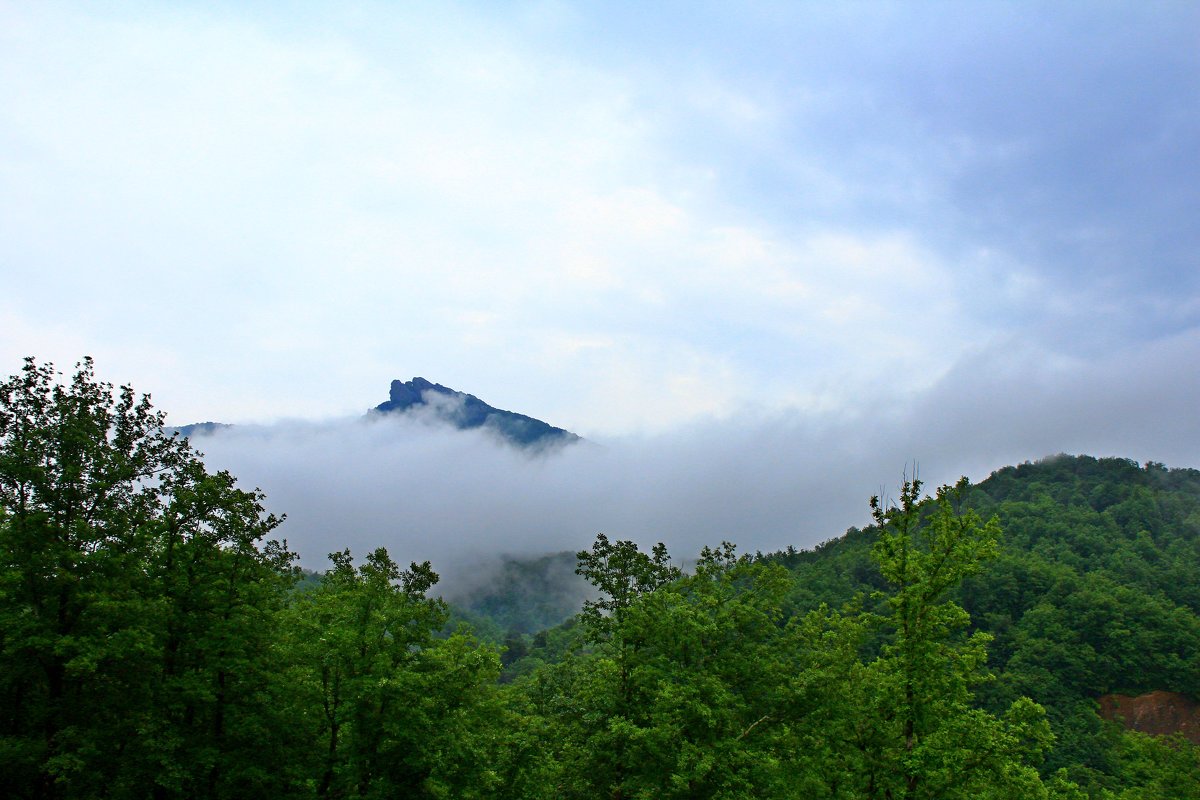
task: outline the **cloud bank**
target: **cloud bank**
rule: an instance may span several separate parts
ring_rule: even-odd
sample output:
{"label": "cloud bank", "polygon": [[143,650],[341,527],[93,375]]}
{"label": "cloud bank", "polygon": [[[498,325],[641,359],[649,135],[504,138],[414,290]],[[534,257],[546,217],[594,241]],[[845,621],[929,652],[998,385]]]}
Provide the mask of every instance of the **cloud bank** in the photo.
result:
{"label": "cloud bank", "polygon": [[867,497],[893,491],[903,472],[917,465],[929,488],[965,474],[977,481],[1001,466],[1064,452],[1161,461],[1173,466],[1200,466],[1200,420],[1194,412],[1194,398],[1200,394],[1200,374],[1178,371],[1178,363],[1200,363],[1200,336],[1193,334],[1113,354],[1103,365],[1052,359],[1035,347],[1017,342],[970,355],[928,389],[906,395],[881,392],[837,411],[772,411],[692,423],[661,434],[590,441],[534,456],[506,445],[483,431],[456,431],[419,414],[237,427],[196,440],[211,466],[230,469],[245,484],[263,488],[270,509],[289,515],[281,531],[308,567],[321,568],[326,553],[349,546],[356,554],[383,545],[400,561],[431,559],[451,587],[468,582],[495,554],[527,555],[586,548],[598,532],[647,544],[664,540],[677,558],[692,558],[701,546],[729,539],[746,551],[812,546],[869,520]]}

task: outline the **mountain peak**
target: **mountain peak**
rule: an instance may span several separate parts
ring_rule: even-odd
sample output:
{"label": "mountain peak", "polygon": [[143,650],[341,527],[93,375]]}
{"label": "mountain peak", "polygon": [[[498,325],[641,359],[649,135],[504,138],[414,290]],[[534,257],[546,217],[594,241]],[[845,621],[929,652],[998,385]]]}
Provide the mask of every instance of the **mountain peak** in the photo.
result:
{"label": "mountain peak", "polygon": [[[392,380],[390,387],[390,399],[387,404],[382,404],[376,410],[396,410],[410,407],[424,402],[422,398],[425,391],[431,390],[449,394],[458,394],[452,390],[439,384],[435,384],[422,377],[415,377],[410,381]],[[388,405],[393,403],[397,408],[382,409],[382,405]]]}
{"label": "mountain peak", "polygon": [[393,380],[390,385],[389,400],[376,406],[374,411],[380,413],[403,413],[418,406],[431,408],[436,416],[460,429],[488,428],[511,443],[520,447],[538,449],[546,446],[569,443],[580,439],[577,435],[534,418],[494,407],[476,397],[430,381],[420,376],[409,381]]}

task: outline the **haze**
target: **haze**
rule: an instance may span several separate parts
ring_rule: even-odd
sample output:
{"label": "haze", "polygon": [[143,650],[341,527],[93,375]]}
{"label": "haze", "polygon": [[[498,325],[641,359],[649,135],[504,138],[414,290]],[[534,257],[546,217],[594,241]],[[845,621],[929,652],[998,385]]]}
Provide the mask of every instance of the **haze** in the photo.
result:
{"label": "haze", "polygon": [[[883,395],[865,403],[866,413],[769,413],[698,422],[667,433],[587,441],[531,454],[480,430],[459,432],[426,413],[236,427],[194,440],[210,462],[267,491],[270,507],[290,514],[281,531],[309,568],[320,568],[327,553],[347,546],[359,554],[383,544],[402,561],[431,559],[452,591],[477,580],[497,554],[527,555],[588,548],[597,531],[649,545],[663,540],[678,559],[692,559],[702,546],[732,540],[745,552],[811,546],[869,521],[867,496],[893,493],[904,472],[917,471],[931,488],[965,474],[978,481],[996,467],[1062,451],[1194,463],[1200,423],[1191,411],[1200,388],[1198,374],[1175,375],[1176,362],[1196,355],[1194,341],[1175,341],[1150,354],[1116,360],[1102,368],[1062,364],[1048,370],[1011,352],[982,354],[970,374],[949,376],[914,402],[902,403]],[[1153,413],[1144,413],[1146,386],[1168,387],[1174,386],[1154,399]],[[1109,386],[1107,371],[1117,369],[1128,377],[1124,388]],[[1059,450],[1042,450],[1051,441]]]}

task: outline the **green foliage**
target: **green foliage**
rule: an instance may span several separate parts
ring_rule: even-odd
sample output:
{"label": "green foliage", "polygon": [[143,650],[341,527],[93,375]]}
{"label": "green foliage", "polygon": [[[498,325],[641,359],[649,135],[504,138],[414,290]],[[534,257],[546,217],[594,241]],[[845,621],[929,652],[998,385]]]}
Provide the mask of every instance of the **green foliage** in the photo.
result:
{"label": "green foliage", "polygon": [[1124,788],[1116,792],[1108,791],[1103,794],[1116,800],[1156,800],[1168,798],[1175,800],[1194,800],[1200,797],[1200,749],[1178,736],[1162,741],[1143,734],[1129,732],[1121,736],[1115,750],[1116,768]]}
{"label": "green foliage", "polygon": [[[1062,768],[1093,797],[1135,786],[1137,779],[1120,768],[1121,737],[1098,718],[1094,701],[1101,693],[1119,691],[1134,694],[1160,689],[1194,695],[1200,658],[1198,599],[1200,567],[1200,472],[1151,463],[1141,467],[1128,460],[1060,457],[1003,469],[976,486],[957,488],[961,509],[997,518],[1006,532],[997,553],[946,595],[970,614],[970,630],[990,634],[987,669],[997,678],[973,686],[982,707],[999,716],[1023,695],[1044,706],[1057,740],[1048,752],[1042,775],[1048,780]],[[760,556],[763,561],[788,564],[796,579],[786,607],[789,615],[802,616],[824,603],[836,608],[860,594],[866,607],[877,614],[891,614],[882,572],[871,560],[880,528],[850,531],[810,552],[789,552]],[[867,634],[862,645],[872,653],[889,642]]]}
{"label": "green foliage", "polygon": [[148,398],[96,381],[90,360],[63,386],[53,368],[30,361],[0,387],[0,769],[8,796],[19,798],[417,797],[422,798],[1039,798],[1132,800],[1200,797],[1199,749],[1180,738],[1154,739],[1100,720],[1094,699],[1103,692],[1196,691],[1200,671],[1200,472],[1116,459],[1058,458],[1001,470],[976,487],[963,480],[926,499],[917,480],[903,482],[897,505],[871,500],[875,524],[806,551],[740,557],[731,543],[703,550],[691,575],[676,568],[661,543],[648,553],[603,535],[577,557],[577,573],[593,587],[578,617],[550,630],[532,628],[560,611],[561,557],[506,565],[501,588],[484,603],[505,625],[473,611],[457,612],[430,594],[438,579],[428,562],[402,569],[380,548],[356,565],[348,551],[333,554],[331,570],[302,577],[285,545],[266,540],[281,522],[226,472],[210,473],[184,440],[167,435]]}
{"label": "green foliage", "polygon": [[873,551],[881,572],[891,587],[886,599],[890,614],[885,622],[893,635],[867,673],[876,688],[868,703],[875,718],[892,721],[892,734],[870,744],[867,795],[912,798],[995,797],[1034,797],[1045,794],[1036,766],[1053,739],[1042,708],[1027,698],[1019,698],[1000,719],[971,705],[973,686],[988,678],[985,669],[989,636],[981,631],[960,639],[970,620],[966,610],[946,597],[964,578],[981,570],[984,560],[996,556],[1000,531],[996,517],[983,524],[975,511],[961,509],[969,487],[965,477],[953,488],[940,488],[931,504],[921,502],[919,480],[904,481],[898,506],[885,508],[876,497],[870,501],[879,532]]}
{"label": "green foliage", "polygon": [[[836,613],[824,605],[792,618],[788,626],[794,668],[788,687],[790,746],[781,755],[799,787],[796,797],[915,798],[993,797],[1016,798],[1051,796],[1037,769],[1052,738],[1042,707],[1023,697],[999,717],[975,705],[973,689],[986,679],[986,635],[968,633],[968,614],[950,598],[963,577],[977,573],[996,551],[999,531],[994,519],[986,523],[961,505],[966,484],[941,489],[934,500],[922,500],[919,481],[903,483],[899,505],[886,507],[876,499],[871,500],[878,527],[869,553],[886,588],[875,592],[868,608],[863,594]],[[859,558],[858,542],[841,551]]]}
{"label": "green foliage", "polygon": [[479,797],[499,782],[489,765],[503,761],[495,726],[501,707],[494,686],[498,665],[495,652],[461,633],[434,640],[446,617],[444,604],[424,596],[437,579],[427,563],[401,572],[381,549],[356,570],[346,552],[334,555],[334,569],[302,590],[292,589],[300,574],[284,544],[263,541],[281,521],[263,510],[261,493],[240,490],[227,472],[209,473],[184,439],[165,435],[162,415],[126,386],[118,393],[95,379],[91,362],[83,361],[69,386],[59,385],[53,367],[28,360],[22,373],[0,384],[0,769],[8,796],[19,798],[207,798],[348,796]]}
{"label": "green foliage", "polygon": [[348,550],[330,555],[333,565],[316,588],[296,596],[283,621],[290,638],[289,681],[304,707],[321,711],[310,716],[310,726],[304,733],[312,748],[303,761],[315,767],[309,779],[318,797],[390,797],[402,791],[414,797],[470,796],[468,790],[485,771],[486,742],[479,741],[489,727],[480,724],[474,709],[487,702],[499,667],[494,651],[479,647],[466,635],[435,638],[448,616],[444,602],[425,596],[438,579],[427,561],[402,571],[382,548],[371,553],[357,569]]}
{"label": "green foliage", "polygon": [[714,797],[749,796],[780,776],[763,749],[775,739],[776,700],[786,662],[781,653],[780,603],[788,585],[786,570],[736,557],[732,545],[703,550],[694,575],[684,576],[672,566],[661,544],[647,556],[629,542],[611,543],[601,535],[590,552],[580,553],[580,569],[603,593],[583,616],[595,648],[540,671],[524,684],[551,733],[562,797]]}
{"label": "green foliage", "polygon": [[582,615],[594,647],[539,671],[522,684],[544,722],[556,763],[554,782],[560,797],[667,798],[801,797],[930,798],[977,797],[1014,798],[1068,796],[1074,785],[1064,776],[1048,787],[1037,768],[1053,739],[1041,705],[1021,697],[1000,717],[974,705],[972,687],[986,679],[986,634],[967,634],[968,614],[948,596],[997,551],[998,526],[961,507],[967,484],[941,490],[934,501],[921,501],[919,482],[903,486],[900,506],[886,509],[873,500],[880,531],[872,554],[888,588],[879,614],[852,604],[839,614],[824,607],[784,622],[791,581],[788,571],[768,559],[737,557],[731,544],[703,551],[692,576],[670,570],[665,548],[642,555],[633,544],[599,537],[591,552],[580,552],[580,570],[602,594]]}
{"label": "green foliage", "polygon": [[27,360],[23,372],[0,385],[0,699],[0,767],[14,797],[170,796],[219,797],[258,792],[286,793],[286,775],[265,771],[247,749],[261,741],[262,728],[272,726],[271,679],[277,668],[268,623],[292,580],[291,555],[282,544],[259,545],[280,521],[263,511],[260,494],[237,489],[228,473],[209,474],[185,442],[163,434],[163,416],[126,386],[114,395],[111,385],[96,381],[90,359],[82,362],[69,386],[59,385],[54,367]]}
{"label": "green foliage", "polygon": [[622,616],[637,598],[681,576],[679,569],[670,565],[666,547],[661,543],[656,544],[649,555],[640,552],[635,543],[628,541],[610,542],[602,532],[597,537],[591,551],[582,551],[577,554],[578,564],[576,572],[594,585],[601,595],[600,599],[584,601],[581,617],[592,641],[602,641],[621,629]]}

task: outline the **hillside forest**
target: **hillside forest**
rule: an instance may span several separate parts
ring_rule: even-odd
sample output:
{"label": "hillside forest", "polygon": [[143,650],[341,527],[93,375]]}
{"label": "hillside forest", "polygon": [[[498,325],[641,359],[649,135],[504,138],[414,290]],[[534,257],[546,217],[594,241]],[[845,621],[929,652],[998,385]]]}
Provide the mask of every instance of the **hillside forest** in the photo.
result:
{"label": "hillside forest", "polygon": [[52,366],[31,360],[0,385],[0,771],[6,796],[16,798],[691,798],[1021,798],[1200,798],[1200,747],[1183,734],[1147,735],[1100,716],[1100,698],[1161,692],[1195,700],[1200,681],[1200,472],[1110,458],[1058,456],[928,492],[916,475],[901,477],[895,496],[870,498],[873,523],[807,550],[749,554],[720,541],[696,554],[674,554],[601,535],[570,562],[588,589],[568,620],[548,627],[537,581],[563,559],[553,556],[512,567],[505,592],[463,610],[441,599],[434,564],[400,564],[384,549],[334,552],[319,575],[301,573],[261,492],[242,489],[227,472],[210,471],[185,438],[169,432],[147,397],[97,380],[89,359],[66,381]]}

